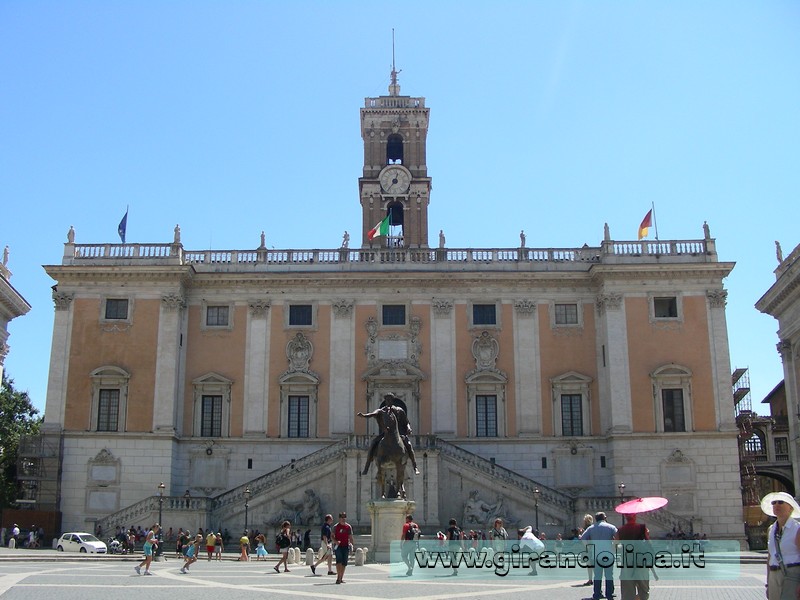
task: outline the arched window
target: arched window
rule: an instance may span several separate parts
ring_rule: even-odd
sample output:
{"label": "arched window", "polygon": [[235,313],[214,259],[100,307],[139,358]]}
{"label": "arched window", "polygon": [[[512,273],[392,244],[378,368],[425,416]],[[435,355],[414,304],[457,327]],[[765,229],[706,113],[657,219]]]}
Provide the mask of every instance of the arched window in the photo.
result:
{"label": "arched window", "polygon": [[387,246],[392,247],[402,247],[404,244],[404,208],[402,202],[396,201],[390,203],[387,207],[387,211],[389,215],[389,223],[391,227],[400,227],[400,230],[390,229],[390,234],[387,238]]}
{"label": "arched window", "polygon": [[387,144],[387,164],[403,164],[403,138],[398,134],[392,134],[388,137]]}
{"label": "arched window", "polygon": [[764,439],[764,436],[762,432],[758,430],[754,430],[752,436],[744,442],[745,454],[752,458],[763,457],[763,460],[766,460],[767,451]]}

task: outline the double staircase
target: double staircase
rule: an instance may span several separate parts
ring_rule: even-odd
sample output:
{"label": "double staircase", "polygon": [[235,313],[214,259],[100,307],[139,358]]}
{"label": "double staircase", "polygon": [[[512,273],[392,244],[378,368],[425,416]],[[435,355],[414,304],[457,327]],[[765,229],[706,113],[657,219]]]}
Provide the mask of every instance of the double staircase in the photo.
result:
{"label": "double staircase", "polygon": [[[324,471],[342,469],[347,452],[365,452],[370,442],[370,437],[351,435],[279,468],[212,497],[162,496],[150,496],[98,520],[96,525],[104,532],[114,531],[117,527],[152,523],[158,519],[159,514],[168,515],[170,523],[203,527],[228,527],[235,532],[240,531],[240,524],[245,522],[248,505],[275,503],[284,497],[287,489],[300,490],[319,479]],[[417,453],[435,451],[439,456],[441,469],[446,465],[482,485],[487,493],[497,493],[501,488],[507,502],[530,514],[535,508],[545,516],[563,525],[564,533],[581,522],[583,514],[604,511],[611,517],[619,497],[588,497],[572,494],[549,487],[456,445],[435,436],[414,436],[413,442]],[[647,522],[654,538],[676,529],[691,534],[693,525],[689,520],[663,509],[647,513]],[[538,489],[538,499],[533,493]]]}

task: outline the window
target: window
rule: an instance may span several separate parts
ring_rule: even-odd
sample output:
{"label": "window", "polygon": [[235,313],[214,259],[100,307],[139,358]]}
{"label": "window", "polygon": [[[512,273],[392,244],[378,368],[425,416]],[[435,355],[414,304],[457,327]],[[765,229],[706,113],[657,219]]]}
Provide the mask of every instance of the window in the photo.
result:
{"label": "window", "polygon": [[776,437],[774,441],[776,460],[780,461],[784,461],[788,460],[788,439],[784,437]]}
{"label": "window", "polygon": [[105,432],[118,431],[119,421],[119,413],[120,393],[120,389],[99,389],[99,399],[97,415],[97,425],[96,430]]}
{"label": "window", "polygon": [[313,372],[307,370],[303,371],[288,371],[279,377],[280,393],[280,416],[279,427],[280,435],[289,438],[310,438],[317,437],[317,405],[318,401],[319,379]]}
{"label": "window", "polygon": [[214,372],[210,372],[192,381],[193,391],[193,410],[192,435],[202,437],[228,437],[230,433],[230,420],[231,388],[234,382]]}
{"label": "window", "polygon": [[305,438],[309,437],[309,396],[289,396],[288,403],[288,428],[287,437],[292,438]]}
{"label": "window", "polygon": [[384,326],[399,325],[406,325],[406,305],[382,305],[382,323]]}
{"label": "window", "polygon": [[206,306],[206,325],[209,327],[228,327],[229,321],[229,306]]}
{"label": "window", "polygon": [[678,305],[677,298],[673,296],[674,297],[653,297],[653,309],[655,318],[678,318]]}
{"label": "window", "polygon": [[578,308],[577,304],[555,304],[554,311],[555,309],[555,324],[560,325],[579,325],[578,314]]}
{"label": "window", "polygon": [[756,430],[745,442],[744,446],[745,454],[757,461],[763,461],[767,460],[767,450],[764,441],[763,435],[760,431]]}
{"label": "window", "polygon": [[498,433],[497,422],[497,398],[493,395],[476,395],[476,433],[477,437],[497,437]]}
{"label": "window", "polygon": [[313,323],[313,316],[312,305],[308,304],[294,304],[289,306],[289,326],[311,326]]}
{"label": "window", "polygon": [[201,428],[200,435],[203,437],[220,437],[222,433],[222,421],[223,407],[222,396],[214,395],[203,395],[201,406]]}
{"label": "window", "polygon": [[565,436],[583,436],[582,398],[581,394],[561,394],[561,408],[562,434]]}
{"label": "window", "polygon": [[497,325],[496,308],[496,304],[473,304],[473,325]]}
{"label": "window", "polygon": [[110,298],[105,300],[105,320],[127,320],[128,316],[128,299],[112,299]]}
{"label": "window", "polygon": [[683,393],[683,389],[662,389],[663,416],[664,432],[681,432],[686,431],[684,415]]}
{"label": "window", "polygon": [[653,412],[655,419],[655,432],[684,432],[693,430],[692,409],[692,372],[686,367],[672,363],[657,368],[651,375],[653,395]]}
{"label": "window", "polygon": [[92,371],[89,375],[91,382],[92,390],[91,411],[87,425],[89,430],[107,432],[124,432],[126,428],[128,385],[130,374],[116,366],[107,365]]}
{"label": "window", "polygon": [[393,133],[388,136],[386,145],[387,151],[387,164],[403,164],[403,139],[399,134]]}
{"label": "window", "polygon": [[551,383],[553,407],[553,431],[555,436],[565,436],[570,437],[591,435],[590,388],[592,381],[590,377],[574,371],[570,371],[551,379]]}

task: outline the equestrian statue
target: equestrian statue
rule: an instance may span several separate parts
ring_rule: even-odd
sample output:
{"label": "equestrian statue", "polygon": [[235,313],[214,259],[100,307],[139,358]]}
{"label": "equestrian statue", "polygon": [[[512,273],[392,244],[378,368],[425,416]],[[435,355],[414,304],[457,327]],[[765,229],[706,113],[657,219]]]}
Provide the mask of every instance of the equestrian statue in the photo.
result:
{"label": "equestrian statue", "polygon": [[384,406],[366,414],[359,412],[358,416],[365,418],[375,418],[379,426],[380,431],[371,444],[364,469],[362,474],[367,474],[374,459],[377,467],[376,481],[383,497],[387,497],[385,466],[394,465],[396,475],[395,494],[389,492],[388,496],[397,497],[398,492],[404,498],[405,465],[410,458],[415,474],[419,474],[414,451],[409,439],[412,431],[405,412],[400,406],[395,406],[394,402],[400,399],[390,392],[384,396]]}

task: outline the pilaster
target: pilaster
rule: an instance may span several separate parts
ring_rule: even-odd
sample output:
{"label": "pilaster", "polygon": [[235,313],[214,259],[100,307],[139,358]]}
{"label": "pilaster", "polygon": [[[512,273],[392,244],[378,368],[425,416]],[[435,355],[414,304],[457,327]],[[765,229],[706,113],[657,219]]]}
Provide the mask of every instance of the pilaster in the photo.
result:
{"label": "pilaster", "polygon": [[[329,410],[328,419],[330,435],[344,435],[352,432],[354,425],[354,411],[355,385],[354,374],[352,366],[355,362],[354,320],[353,315],[354,301],[349,299],[337,299],[332,304],[332,312],[330,338],[331,342],[330,363]],[[324,436],[324,431],[319,433]]]}
{"label": "pilaster", "polygon": [[800,444],[797,415],[800,414],[800,398],[798,398],[798,392],[800,388],[800,361],[798,357],[799,348],[794,348],[790,339],[780,339],[777,348],[783,362],[784,379],[789,428],[789,439],[794,441],[790,444],[790,459],[792,464],[793,482],[800,482]]}
{"label": "pilaster", "polygon": [[[523,438],[541,435],[541,414],[542,410],[541,385],[541,365],[540,361],[538,319],[536,317],[536,303],[530,300],[525,299],[514,302],[514,356],[516,377],[515,392],[518,435]],[[508,432],[513,436],[515,432]]]}
{"label": "pilaster", "polygon": [[624,298],[621,293],[603,293],[598,295],[596,302],[598,317],[598,367],[600,391],[600,401],[603,405],[596,406],[601,416],[601,433],[632,433],[632,415],[627,326]]}
{"label": "pilaster", "polygon": [[456,383],[455,379],[456,367],[455,363],[456,351],[455,345],[454,304],[452,300],[433,298],[432,303],[431,328],[431,355],[436,358],[431,367],[431,409],[432,413],[431,426],[431,433],[445,437],[456,435]]}
{"label": "pilaster", "polygon": [[64,428],[67,387],[69,369],[69,351],[71,343],[72,322],[73,314],[72,310],[73,294],[62,292],[54,291],[52,295],[55,309],[53,333],[51,350],[45,413],[47,418],[43,425],[43,431],[60,431]]}
{"label": "pilaster", "polygon": [[709,343],[711,354],[712,377],[717,428],[721,431],[736,431],[737,427],[734,416],[734,412],[731,408],[731,369],[728,337],[725,308],[727,299],[727,290],[707,290]]}
{"label": "pilaster", "polygon": [[159,315],[158,337],[156,353],[156,368],[155,385],[153,401],[153,432],[175,432],[177,425],[177,402],[180,379],[181,348],[180,343],[182,313],[186,302],[181,294],[167,294],[162,297]]}
{"label": "pilaster", "polygon": [[267,411],[269,390],[268,379],[269,341],[269,324],[271,319],[270,306],[270,300],[250,300],[247,321],[247,350],[244,379],[244,392],[245,404],[243,414],[244,421],[242,429],[245,437],[262,438],[266,436],[267,426]]}

